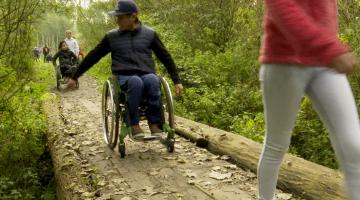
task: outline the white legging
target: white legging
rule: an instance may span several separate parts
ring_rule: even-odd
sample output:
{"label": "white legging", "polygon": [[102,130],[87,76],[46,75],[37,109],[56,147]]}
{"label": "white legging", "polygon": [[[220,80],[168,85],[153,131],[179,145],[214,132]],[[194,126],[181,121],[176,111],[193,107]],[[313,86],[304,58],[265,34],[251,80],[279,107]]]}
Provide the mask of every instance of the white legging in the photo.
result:
{"label": "white legging", "polygon": [[324,67],[308,67],[293,65],[279,65],[270,64],[261,66],[260,77],[263,93],[266,127],[266,133],[263,150],[258,165],[258,187],[260,200],[274,200],[279,168],[284,156],[287,151],[290,144],[291,134],[294,125],[301,101],[305,94],[309,97],[314,107],[330,134],[330,138],[338,160],[340,161],[340,166],[344,172],[346,185],[349,199],[354,200],[360,200],[360,128],[357,110],[353,95],[346,76]]}

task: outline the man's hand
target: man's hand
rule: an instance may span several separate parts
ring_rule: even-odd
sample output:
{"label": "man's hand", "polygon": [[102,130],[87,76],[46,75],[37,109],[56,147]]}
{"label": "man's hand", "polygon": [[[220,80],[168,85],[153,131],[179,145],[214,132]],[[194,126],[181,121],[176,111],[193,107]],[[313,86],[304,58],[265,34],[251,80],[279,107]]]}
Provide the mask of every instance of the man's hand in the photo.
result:
{"label": "man's hand", "polygon": [[176,95],[181,95],[183,91],[183,85],[181,84],[175,84],[175,89]]}
{"label": "man's hand", "polygon": [[70,78],[67,82],[65,90],[72,90],[77,89],[77,81],[73,79]]}
{"label": "man's hand", "polygon": [[349,52],[347,53],[345,53],[334,58],[329,65],[329,66],[337,71],[337,72],[342,73],[349,74],[355,71],[356,66],[359,64],[359,60],[357,59],[353,53]]}

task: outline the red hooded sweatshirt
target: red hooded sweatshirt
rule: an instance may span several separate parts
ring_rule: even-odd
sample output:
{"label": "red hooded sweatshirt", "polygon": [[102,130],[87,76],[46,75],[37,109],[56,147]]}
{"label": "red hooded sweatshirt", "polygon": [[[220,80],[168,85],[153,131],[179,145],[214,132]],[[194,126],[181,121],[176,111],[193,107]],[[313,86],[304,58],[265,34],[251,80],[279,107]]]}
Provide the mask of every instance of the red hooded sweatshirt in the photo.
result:
{"label": "red hooded sweatshirt", "polygon": [[297,64],[315,66],[325,66],[330,63],[333,58],[351,50],[337,39],[337,0],[265,0],[264,31],[262,45],[260,53],[260,62],[264,64]]}

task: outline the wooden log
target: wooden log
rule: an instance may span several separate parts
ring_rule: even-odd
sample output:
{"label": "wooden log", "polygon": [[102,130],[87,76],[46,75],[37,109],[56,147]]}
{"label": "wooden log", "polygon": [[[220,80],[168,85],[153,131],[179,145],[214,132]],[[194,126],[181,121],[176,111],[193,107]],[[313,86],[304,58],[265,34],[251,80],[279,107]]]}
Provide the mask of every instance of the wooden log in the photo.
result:
{"label": "wooden log", "polygon": [[64,146],[71,144],[70,143],[71,137],[68,136],[62,127],[64,127],[63,120],[60,118],[59,101],[55,94],[48,94],[43,98],[42,107],[44,112],[47,117],[48,129],[47,140],[47,144],[49,148],[53,163],[54,168],[57,192],[57,196],[59,200],[63,200],[82,199],[81,195],[82,191],[86,191],[87,185],[83,178],[81,178],[79,172],[81,167],[79,162],[75,155],[76,153],[69,149]]}
{"label": "wooden log", "polygon": [[[347,199],[343,188],[343,178],[340,172],[294,156],[287,154],[281,166],[278,183],[279,188],[292,193],[300,197],[313,200],[338,200]],[[202,124],[180,117],[175,117],[177,133],[194,141],[201,137],[206,138],[208,142],[208,149],[217,153],[230,156],[232,160],[242,167],[250,170],[256,173],[258,160],[262,149],[262,144],[253,141],[242,136],[231,133]]]}

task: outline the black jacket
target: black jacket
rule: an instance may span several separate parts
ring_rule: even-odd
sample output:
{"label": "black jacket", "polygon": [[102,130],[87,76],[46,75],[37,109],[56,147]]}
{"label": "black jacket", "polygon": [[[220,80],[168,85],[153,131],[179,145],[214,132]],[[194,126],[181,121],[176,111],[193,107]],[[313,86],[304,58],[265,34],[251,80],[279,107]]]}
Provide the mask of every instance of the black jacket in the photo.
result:
{"label": "black jacket", "polygon": [[77,58],[75,54],[71,51],[68,49],[66,50],[60,50],[54,55],[53,60],[53,64],[56,65],[56,61],[58,57],[59,58],[59,62],[60,66],[71,66],[77,63]]}
{"label": "black jacket", "polygon": [[134,31],[122,31],[118,29],[109,31],[98,45],[92,50],[89,53],[80,64],[77,72],[74,74],[73,78],[76,79],[100,60],[104,56],[111,52],[112,64],[112,73],[116,75],[129,75],[140,74],[155,73],[155,64],[152,58],[152,52],[154,52],[158,59],[163,63],[175,84],[180,83],[180,81],[175,64],[171,56],[160,40],[155,31],[148,27],[140,24],[138,28]]}

